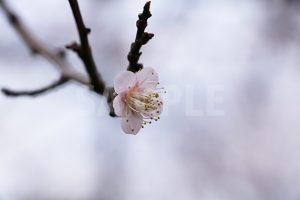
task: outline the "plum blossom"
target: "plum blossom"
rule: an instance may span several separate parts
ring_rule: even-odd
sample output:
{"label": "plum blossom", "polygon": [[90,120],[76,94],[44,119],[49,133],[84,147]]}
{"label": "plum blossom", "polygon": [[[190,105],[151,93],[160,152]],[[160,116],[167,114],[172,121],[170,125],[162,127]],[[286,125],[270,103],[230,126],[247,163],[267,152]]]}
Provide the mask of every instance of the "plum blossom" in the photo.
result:
{"label": "plum blossom", "polygon": [[163,103],[160,93],[162,93],[161,88],[157,88],[158,83],[158,75],[153,68],[147,67],[135,73],[129,71],[125,71],[116,76],[114,83],[114,89],[117,95],[113,101],[113,105],[115,113],[122,118],[122,128],[124,132],[128,134],[132,134],[136,135],[142,127],[147,124],[151,124],[152,120],[156,121],[159,119],[159,115],[162,113]]}

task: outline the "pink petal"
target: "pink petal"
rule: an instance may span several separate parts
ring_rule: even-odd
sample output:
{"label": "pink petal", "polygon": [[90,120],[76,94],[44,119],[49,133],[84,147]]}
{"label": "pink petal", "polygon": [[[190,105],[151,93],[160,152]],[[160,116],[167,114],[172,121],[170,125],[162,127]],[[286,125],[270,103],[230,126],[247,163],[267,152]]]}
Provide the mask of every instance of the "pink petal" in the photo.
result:
{"label": "pink petal", "polygon": [[130,134],[136,135],[139,131],[141,128],[143,119],[141,115],[136,113],[132,113],[130,114],[125,116],[122,120],[122,128],[125,133]]}
{"label": "pink petal", "polygon": [[135,85],[136,83],[136,77],[134,73],[129,71],[125,71],[116,76],[116,78],[114,80],[114,89],[117,94],[118,94],[127,90],[128,90],[128,87],[131,87]]}
{"label": "pink petal", "polygon": [[120,94],[118,95],[114,98],[113,105],[114,110],[116,115],[119,116],[124,116],[125,114],[125,107],[124,96],[125,98],[124,94]]}
{"label": "pink petal", "polygon": [[148,67],[146,67],[136,73],[137,79],[138,84],[140,88],[147,89],[153,89],[157,86],[159,77],[158,76],[157,72],[152,68]]}

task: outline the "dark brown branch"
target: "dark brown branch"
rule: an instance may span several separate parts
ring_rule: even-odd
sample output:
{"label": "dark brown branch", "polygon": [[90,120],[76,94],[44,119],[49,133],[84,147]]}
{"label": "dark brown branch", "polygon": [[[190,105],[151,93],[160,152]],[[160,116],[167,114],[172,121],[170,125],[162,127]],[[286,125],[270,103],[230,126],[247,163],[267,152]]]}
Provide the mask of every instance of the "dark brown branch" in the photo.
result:
{"label": "dark brown branch", "polygon": [[28,30],[27,28],[22,22],[19,18],[8,6],[5,2],[4,0],[0,0],[0,6],[6,15],[8,20],[12,26],[23,40],[24,42],[34,54],[39,54],[57,67],[59,71],[61,71],[62,75],[69,78],[77,81],[83,84],[89,85],[89,80],[88,82],[87,78],[76,72],[70,69],[70,68],[64,60],[62,56],[55,51],[48,48],[37,40]]}
{"label": "dark brown branch", "polygon": [[91,48],[89,43],[88,36],[91,30],[85,26],[77,0],[69,0],[69,2],[77,27],[80,39],[80,44],[76,43],[75,42],[70,45],[67,46],[67,48],[71,49],[76,52],[83,62],[85,66],[87,72],[90,78],[91,83],[94,88],[92,89],[99,94],[103,95],[105,90],[105,84],[101,76],[98,71],[93,57]]}
{"label": "dark brown branch", "polygon": [[113,101],[115,97],[115,92],[113,87],[108,87],[110,88],[106,88],[107,95],[106,93],[107,99],[107,103],[109,107],[110,112],[109,113],[110,116],[112,117],[116,117],[116,115],[114,111],[113,105]]}
{"label": "dark brown branch", "polygon": [[142,54],[142,52],[140,52],[142,46],[146,44],[149,40],[153,38],[154,34],[145,32],[145,30],[148,24],[147,25],[147,20],[152,16],[150,10],[150,1],[145,4],[144,8],[143,13],[139,14],[139,19],[138,19],[136,24],[137,28],[137,31],[135,40],[136,41],[131,44],[131,48],[129,53],[127,57],[129,62],[129,64],[127,70],[134,72],[136,72],[143,68],[143,64],[139,63],[139,59]]}
{"label": "dark brown branch", "polygon": [[6,95],[7,96],[11,97],[28,96],[35,97],[44,94],[53,90],[67,83],[70,79],[66,77],[61,77],[60,79],[54,82],[48,86],[36,90],[28,91],[17,91],[4,88],[2,89],[2,93]]}
{"label": "dark brown branch", "polygon": [[[112,104],[114,97],[114,89],[111,87],[106,87],[104,82],[98,70],[93,57],[91,48],[89,43],[88,36],[91,30],[86,27],[83,20],[77,0],[69,0],[72,11],[78,30],[80,40],[80,44],[75,42],[65,47],[72,50],[73,50],[82,60],[89,76],[89,80],[77,73],[70,70],[68,65],[64,62],[63,58],[64,58],[63,54],[58,53],[47,48],[34,38],[17,16],[7,6],[4,0],[0,0],[0,5],[7,16],[10,23],[34,54],[39,54],[58,67],[62,74],[59,80],[46,87],[32,91],[15,91],[7,89],[2,89],[2,91],[5,95],[13,97],[22,96],[36,96],[45,93],[63,85],[70,80],[75,80],[81,83],[92,87],[93,91],[106,97],[110,110],[110,115],[115,116]],[[138,63],[140,57],[142,53],[140,51],[141,47],[147,43],[154,35],[151,33],[144,32],[147,26],[147,20],[151,17],[150,8],[150,2],[147,2],[144,7],[143,13],[140,14],[137,23],[137,32],[135,40],[131,47],[128,57],[129,63],[128,70],[135,72],[143,68],[142,64]]]}

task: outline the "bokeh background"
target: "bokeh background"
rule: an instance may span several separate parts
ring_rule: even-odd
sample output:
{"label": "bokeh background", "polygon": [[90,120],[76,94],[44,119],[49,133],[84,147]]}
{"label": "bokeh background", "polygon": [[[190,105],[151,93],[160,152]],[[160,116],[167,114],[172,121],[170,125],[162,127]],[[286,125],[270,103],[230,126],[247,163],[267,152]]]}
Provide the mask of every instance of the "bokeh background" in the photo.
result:
{"label": "bokeh background", "polygon": [[[155,33],[155,38],[144,47],[141,60],[145,65],[154,67],[160,75],[161,82],[167,90],[165,112],[160,121],[145,128],[136,136],[126,135],[120,129],[120,119],[109,117],[105,100],[77,84],[69,84],[60,89],[37,98],[10,98],[0,95],[0,200],[141,200],[284,200],[300,200],[300,123],[300,77],[300,6],[297,0],[152,0],[152,15],[147,31]],[[127,64],[126,56],[136,33],[135,23],[145,1],[129,0],[79,0],[85,22],[92,30],[90,37],[95,59],[106,82],[112,84],[114,76],[126,68]],[[35,89],[56,80],[59,74],[54,67],[42,58],[31,56],[27,48],[7,22],[2,10],[0,10],[0,86],[18,89]],[[9,4],[21,17],[38,38],[53,49],[58,49],[79,38],[67,0],[40,1],[36,0],[9,0]],[[81,62],[72,52],[67,52],[68,61],[79,71],[85,73]],[[218,111],[210,113],[211,105]]]}

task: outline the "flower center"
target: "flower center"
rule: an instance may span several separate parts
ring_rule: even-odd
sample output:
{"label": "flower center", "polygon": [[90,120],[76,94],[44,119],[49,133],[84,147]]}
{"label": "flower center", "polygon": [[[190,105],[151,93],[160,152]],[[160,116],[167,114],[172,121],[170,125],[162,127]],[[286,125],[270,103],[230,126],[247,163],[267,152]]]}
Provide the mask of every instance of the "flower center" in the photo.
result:
{"label": "flower center", "polygon": [[126,97],[126,103],[131,110],[135,112],[139,113],[146,117],[152,117],[154,111],[158,111],[162,104],[159,93],[158,93],[154,91],[139,92],[131,91],[133,92],[129,92]]}
{"label": "flower center", "polygon": [[125,109],[129,112],[133,112],[142,116],[143,120],[142,124],[141,125],[143,129],[144,125],[151,124],[153,120],[156,121],[160,119],[159,115],[161,114],[163,105],[163,101],[162,101],[160,93],[166,93],[163,88],[159,88],[143,90],[137,87],[132,87],[128,89],[125,99],[126,107]]}

